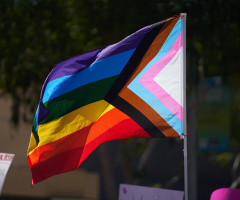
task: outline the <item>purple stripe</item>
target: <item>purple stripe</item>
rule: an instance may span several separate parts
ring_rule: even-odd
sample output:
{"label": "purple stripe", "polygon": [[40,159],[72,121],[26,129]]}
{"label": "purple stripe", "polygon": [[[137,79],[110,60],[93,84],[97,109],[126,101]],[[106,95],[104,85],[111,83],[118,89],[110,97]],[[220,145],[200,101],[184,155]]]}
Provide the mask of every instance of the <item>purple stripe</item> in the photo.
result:
{"label": "purple stripe", "polygon": [[75,74],[81,71],[92,64],[95,61],[98,54],[98,53],[102,51],[105,47],[104,47],[86,53],[69,59],[60,63],[55,66],[49,74],[45,82],[47,83],[55,79],[65,76],[73,74]]}
{"label": "purple stripe", "polygon": [[97,57],[96,61],[100,60],[104,58],[109,57],[116,54],[133,49],[137,48],[137,47],[142,40],[145,35],[148,31],[151,26],[152,25],[149,25],[128,36],[119,42],[112,45],[108,46],[100,52],[97,56]]}
{"label": "purple stripe", "polygon": [[45,82],[47,83],[53,80],[64,76],[73,74],[77,73],[81,71],[92,64],[92,63],[105,58],[136,48],[139,44],[147,32],[149,30],[150,26],[148,26],[141,29],[129,36],[125,38],[119,42],[109,46],[100,48],[81,55],[71,58],[56,65],[56,66],[50,73],[47,78]]}
{"label": "purple stripe", "polygon": [[49,82],[58,78],[68,75],[75,74],[81,71],[91,65],[92,63],[105,58],[124,52],[132,49],[137,48],[137,47],[151,26],[152,25],[150,25],[141,29],[125,38],[119,42],[109,46],[97,49],[92,51],[72,58],[62,62],[57,65],[56,66],[49,74],[44,83],[41,91],[39,105],[39,111],[38,122],[40,122],[46,118],[50,113],[45,107],[42,102],[43,95],[46,87]]}
{"label": "purple stripe", "polygon": [[46,108],[42,102],[42,100],[40,100],[39,103],[39,108],[38,117],[38,121],[35,123],[37,123],[37,127],[38,126],[40,122],[44,120],[48,115],[50,115],[51,112]]}

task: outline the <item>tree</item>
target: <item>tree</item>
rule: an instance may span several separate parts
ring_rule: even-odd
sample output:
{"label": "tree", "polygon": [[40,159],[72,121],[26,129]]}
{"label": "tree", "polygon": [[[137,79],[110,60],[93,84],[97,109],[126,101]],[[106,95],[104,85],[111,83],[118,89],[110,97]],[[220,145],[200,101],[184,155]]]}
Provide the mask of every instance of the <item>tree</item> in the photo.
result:
{"label": "tree", "polygon": [[[226,84],[230,85],[232,92],[231,122],[232,144],[235,156],[239,154],[238,143],[240,135],[238,131],[240,118],[239,113],[239,81],[240,74],[239,67],[240,59],[239,55],[240,41],[239,35],[240,27],[239,14],[238,10],[240,2],[236,0],[231,0],[226,2],[219,0],[200,1],[194,0],[173,0],[169,2],[134,0],[130,1],[96,0],[83,1],[71,0],[61,2],[49,0],[1,0],[0,5],[0,56],[0,96],[8,94],[13,98],[12,115],[12,121],[17,125],[19,117],[32,122],[33,116],[29,118],[27,113],[34,113],[37,106],[42,85],[47,75],[56,64],[69,58],[91,50],[117,42],[126,36],[145,26],[185,11],[188,15],[187,24],[187,61],[188,81],[187,92],[196,101],[189,105],[189,111],[194,113],[204,98],[203,94],[200,99],[196,95],[196,88],[198,81],[204,77],[221,76]],[[136,142],[130,141],[123,141],[122,146],[129,147],[133,155],[142,154],[137,169],[135,166],[136,176],[132,179],[140,181],[144,171],[145,155],[152,152],[156,141],[142,140]],[[128,160],[132,156],[128,151],[123,151],[121,159],[127,181],[132,181],[130,176],[131,170]],[[25,112],[19,113],[20,106],[24,107]],[[202,71],[197,69],[202,61]],[[238,156],[234,163],[238,163]],[[238,176],[234,175],[236,181]],[[234,169],[239,165],[235,164]]]}

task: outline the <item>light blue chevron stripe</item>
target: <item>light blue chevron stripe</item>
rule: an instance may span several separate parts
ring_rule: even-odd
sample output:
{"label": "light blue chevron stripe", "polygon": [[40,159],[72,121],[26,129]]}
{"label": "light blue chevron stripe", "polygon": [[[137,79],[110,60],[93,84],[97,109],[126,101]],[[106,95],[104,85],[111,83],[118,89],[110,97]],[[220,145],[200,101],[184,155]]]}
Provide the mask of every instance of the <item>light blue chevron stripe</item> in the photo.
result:
{"label": "light blue chevron stripe", "polygon": [[158,53],[146,66],[127,87],[138,96],[143,100],[157,112],[180,136],[182,133],[183,127],[183,123],[156,97],[141,84],[138,81],[154,64],[165,56],[171,48],[177,38],[182,30],[182,19],[180,18],[172,30],[162,47]]}

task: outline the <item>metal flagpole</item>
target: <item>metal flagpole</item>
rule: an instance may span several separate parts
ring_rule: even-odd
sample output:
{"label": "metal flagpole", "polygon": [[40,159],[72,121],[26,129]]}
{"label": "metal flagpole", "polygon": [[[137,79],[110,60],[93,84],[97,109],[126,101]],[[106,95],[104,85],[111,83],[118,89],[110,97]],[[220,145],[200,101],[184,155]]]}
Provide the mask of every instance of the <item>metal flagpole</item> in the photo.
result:
{"label": "metal flagpole", "polygon": [[186,26],[187,14],[185,13],[181,13],[180,15],[183,21],[183,99],[184,113],[183,130],[184,136],[183,134],[184,142],[184,186],[185,200],[188,200],[188,173],[187,162],[188,164],[187,157],[187,115],[186,96]]}

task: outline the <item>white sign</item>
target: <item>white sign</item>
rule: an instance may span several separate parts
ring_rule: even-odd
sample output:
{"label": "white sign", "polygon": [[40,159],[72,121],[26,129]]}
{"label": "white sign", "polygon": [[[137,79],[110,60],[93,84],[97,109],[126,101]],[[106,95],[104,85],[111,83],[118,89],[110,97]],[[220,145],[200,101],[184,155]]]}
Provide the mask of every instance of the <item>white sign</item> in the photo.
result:
{"label": "white sign", "polygon": [[11,164],[14,157],[14,154],[12,154],[0,153],[0,195],[1,193],[1,192],[5,178],[9,168]]}
{"label": "white sign", "polygon": [[171,190],[165,189],[152,188],[152,187],[137,186],[124,184],[120,184],[119,193],[119,200],[183,200],[184,192],[182,191]]}

